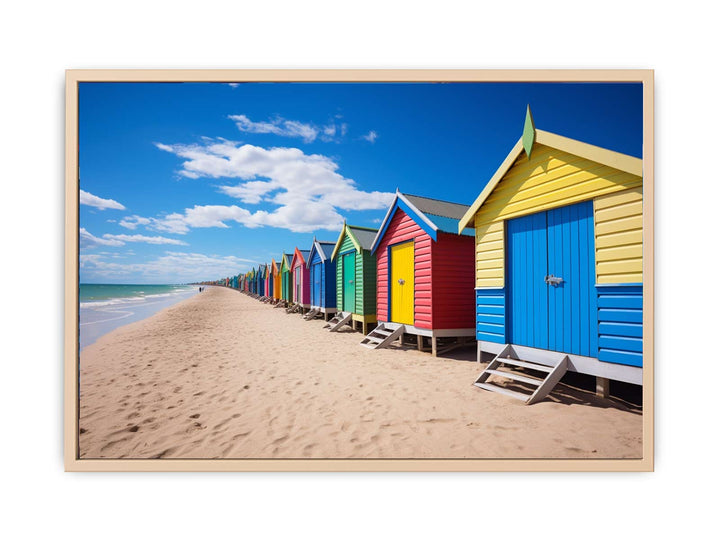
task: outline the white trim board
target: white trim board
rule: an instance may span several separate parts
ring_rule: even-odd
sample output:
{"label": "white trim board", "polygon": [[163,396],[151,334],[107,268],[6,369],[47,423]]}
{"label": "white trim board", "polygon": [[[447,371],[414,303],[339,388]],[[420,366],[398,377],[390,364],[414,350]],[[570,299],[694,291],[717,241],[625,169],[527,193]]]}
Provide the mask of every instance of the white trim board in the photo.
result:
{"label": "white trim board", "polygon": [[[643,369],[639,367],[602,362],[596,358],[551,351],[511,344],[515,350],[529,360],[543,365],[552,366],[556,355],[562,357],[567,355],[569,359],[568,370],[584,374],[625,382],[642,386],[643,382]],[[481,352],[486,352],[498,354],[505,348],[506,344],[501,344],[485,341],[478,341],[478,358]]]}

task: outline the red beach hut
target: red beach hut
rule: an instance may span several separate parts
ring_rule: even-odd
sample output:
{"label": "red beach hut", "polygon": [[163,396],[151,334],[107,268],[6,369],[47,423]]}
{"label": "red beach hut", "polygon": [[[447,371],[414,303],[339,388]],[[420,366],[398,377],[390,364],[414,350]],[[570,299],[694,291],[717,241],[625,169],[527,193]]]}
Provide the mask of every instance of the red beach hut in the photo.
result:
{"label": "red beach hut", "polygon": [[469,207],[465,205],[401,193],[398,190],[370,250],[377,257],[377,307],[378,327],[364,344],[372,348],[384,346],[406,334],[416,334],[419,349],[423,350],[425,338],[430,338],[433,356],[438,354],[438,339],[451,341],[449,348],[475,335],[474,272],[475,241],[471,232],[458,235],[458,223]]}

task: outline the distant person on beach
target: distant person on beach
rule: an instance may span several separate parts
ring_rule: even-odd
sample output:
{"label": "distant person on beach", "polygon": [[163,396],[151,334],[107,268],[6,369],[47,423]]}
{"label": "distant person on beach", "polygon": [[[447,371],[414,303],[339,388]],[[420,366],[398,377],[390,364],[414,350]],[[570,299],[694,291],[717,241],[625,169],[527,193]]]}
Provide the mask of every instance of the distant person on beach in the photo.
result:
{"label": "distant person on beach", "polygon": [[199,292],[202,292],[202,287],[199,287]]}

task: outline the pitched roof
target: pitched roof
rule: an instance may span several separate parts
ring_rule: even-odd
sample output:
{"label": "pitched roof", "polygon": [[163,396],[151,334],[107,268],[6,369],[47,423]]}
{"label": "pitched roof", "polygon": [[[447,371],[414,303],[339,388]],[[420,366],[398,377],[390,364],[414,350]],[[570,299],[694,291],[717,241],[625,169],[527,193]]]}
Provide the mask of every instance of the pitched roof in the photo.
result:
{"label": "pitched roof", "polygon": [[306,259],[306,264],[309,269],[312,256],[314,251],[317,251],[320,257],[321,261],[326,261],[331,255],[333,251],[335,244],[334,242],[326,242],[315,240],[314,239],[312,247]]}
{"label": "pitched roof", "polygon": [[[536,143],[553,148],[641,177],[643,176],[643,166],[642,159],[631,156],[534,128],[534,124],[531,124],[535,134],[529,147]],[[474,227],[473,218],[480,208],[513,165],[524,149],[523,138],[527,144],[527,134],[524,133],[491,178],[475,201],[459,221],[458,231],[463,231],[466,227]],[[531,117],[528,108],[528,116]]]}
{"label": "pitched roof", "polygon": [[362,250],[370,250],[378,230],[365,227],[353,226],[348,225],[345,223],[337,241],[336,242],[330,259],[334,259],[336,256],[345,234],[348,234],[358,252]]}
{"label": "pitched roof", "polygon": [[308,261],[309,257],[310,251],[306,250],[300,250],[300,249],[296,247],[292,257],[290,265],[292,268],[295,264],[296,259],[298,258],[297,255],[300,254],[303,265]]}
{"label": "pitched roof", "polygon": [[[453,234],[458,234],[458,223],[469,207],[465,205],[414,195],[404,194],[397,191],[394,199],[388,210],[378,233],[373,241],[371,252],[375,252],[393,217],[398,208],[402,210],[414,220],[432,239],[437,241],[437,231]],[[472,231],[460,233],[468,236],[473,234]]]}
{"label": "pitched roof", "polygon": [[431,198],[408,194],[402,194],[408,201],[414,205],[417,209],[426,214],[445,217],[460,220],[470,206]]}
{"label": "pitched roof", "polygon": [[370,249],[377,233],[379,229],[372,229],[363,227],[351,226],[347,226],[351,232],[360,245],[362,249]]}

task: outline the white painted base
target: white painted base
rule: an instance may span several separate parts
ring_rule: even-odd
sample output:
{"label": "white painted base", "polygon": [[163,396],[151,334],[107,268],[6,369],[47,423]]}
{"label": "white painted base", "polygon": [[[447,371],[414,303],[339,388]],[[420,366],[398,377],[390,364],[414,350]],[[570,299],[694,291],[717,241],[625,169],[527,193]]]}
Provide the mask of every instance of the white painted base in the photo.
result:
{"label": "white painted base", "polygon": [[325,307],[310,305],[310,309],[317,309],[322,313],[328,313],[330,314],[338,312],[337,308],[333,308]]}
{"label": "white painted base", "polygon": [[[427,329],[414,327],[414,326],[405,324],[405,333],[430,337],[452,337],[475,336],[475,328],[463,329]],[[403,325],[399,323],[378,321],[378,324],[384,324],[387,329],[394,330]]]}
{"label": "white painted base", "polygon": [[[602,362],[596,358],[577,355],[567,354],[569,359],[568,370],[576,372],[638,385],[643,385],[643,368]],[[558,359],[564,357],[566,353],[545,350],[512,344],[512,347],[529,360],[543,365],[554,366]],[[478,361],[482,352],[499,354],[507,345],[483,341],[478,341]]]}

